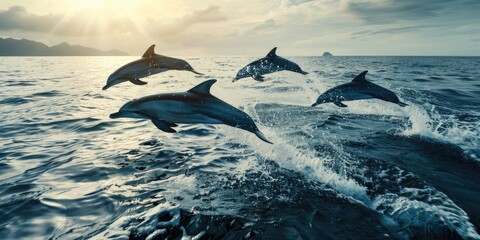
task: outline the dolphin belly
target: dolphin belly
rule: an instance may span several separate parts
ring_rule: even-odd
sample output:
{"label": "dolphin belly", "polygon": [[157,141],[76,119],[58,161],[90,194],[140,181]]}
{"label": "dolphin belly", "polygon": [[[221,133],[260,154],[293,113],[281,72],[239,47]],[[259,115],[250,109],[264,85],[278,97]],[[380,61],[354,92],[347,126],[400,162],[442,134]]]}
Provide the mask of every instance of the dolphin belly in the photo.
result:
{"label": "dolphin belly", "polygon": [[223,122],[217,119],[198,113],[191,113],[193,114],[185,115],[171,115],[167,118],[165,120],[170,122],[188,124],[199,124],[197,123],[206,124],[223,124]]}
{"label": "dolphin belly", "polygon": [[170,69],[167,68],[152,68],[150,74],[148,75],[153,75],[159,73],[165,72],[166,71]]}

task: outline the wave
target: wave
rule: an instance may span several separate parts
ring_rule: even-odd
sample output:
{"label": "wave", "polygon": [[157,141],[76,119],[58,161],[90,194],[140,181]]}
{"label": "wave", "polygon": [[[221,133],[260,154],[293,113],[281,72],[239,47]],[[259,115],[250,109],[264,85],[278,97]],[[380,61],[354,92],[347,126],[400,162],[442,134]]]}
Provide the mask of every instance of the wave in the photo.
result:
{"label": "wave", "polygon": [[[360,168],[367,164],[352,164],[354,158],[358,160],[358,156],[353,156],[342,149],[342,142],[337,139],[323,135],[324,141],[334,146],[333,151],[337,156],[332,158],[332,153],[327,152],[323,157],[318,157],[316,153],[303,146],[305,142],[313,143],[311,137],[295,134],[293,140],[290,134],[278,136],[280,126],[276,124],[277,132],[269,129],[263,131],[277,145],[271,146],[256,145],[256,150],[262,157],[274,161],[284,168],[300,172],[304,175],[326,184],[342,194],[369,206],[372,210],[384,213],[389,220],[385,220],[384,224],[402,237],[409,238],[423,236],[453,236],[457,235],[466,238],[476,238],[480,236],[476,234],[475,228],[469,221],[468,215],[444,194],[427,186],[419,186],[418,191],[432,194],[419,196],[405,193],[409,191],[408,185],[402,186],[398,190],[386,188],[384,193],[372,190],[364,185],[369,176],[363,175],[353,178],[351,174],[357,170],[351,169],[355,166]],[[329,122],[336,126],[340,121],[339,116],[329,115],[325,120],[325,125]],[[268,112],[272,112],[271,105],[263,105],[259,108],[249,108],[251,115],[258,117],[258,109],[269,108]],[[371,114],[377,110],[370,108],[361,108],[362,114]],[[402,170],[399,177],[389,171],[388,175],[396,180],[404,178]],[[384,185],[379,178],[373,185]],[[421,216],[425,216],[420,219],[412,219],[411,216]],[[278,116],[284,123],[286,116]],[[279,105],[278,109],[292,108]],[[446,228],[440,227],[445,223]],[[296,114],[291,114],[293,119]],[[437,212],[439,208],[444,210]],[[291,125],[281,127],[291,127]]]}
{"label": "wave", "polygon": [[458,119],[458,116],[452,115],[445,115],[441,114],[437,111],[435,106],[431,106],[431,108],[427,109],[413,105],[406,110],[408,113],[409,122],[405,124],[404,128],[401,134],[405,136],[420,136],[437,140],[438,141],[449,143],[460,147],[464,150],[466,155],[470,158],[480,161],[480,152],[478,152],[478,147],[480,144],[480,121],[474,119],[480,119],[480,116],[472,115],[463,118],[467,119],[471,118],[473,119],[467,121]]}
{"label": "wave", "polygon": [[[113,63],[121,65],[124,58],[52,60],[51,75],[38,74],[43,58],[29,58],[31,71],[0,71],[5,80],[1,82],[0,108],[3,122],[0,128],[0,184],[3,226],[0,235],[10,238],[26,237],[63,238],[183,238],[187,239],[260,237],[283,238],[350,238],[354,236],[361,239],[394,238],[478,238],[478,180],[480,133],[478,107],[477,60],[458,58],[347,57],[294,59],[304,68],[314,70],[307,76],[286,72],[267,75],[265,83],[247,79],[231,84],[237,66],[241,66],[249,58],[194,59],[198,68],[219,79],[212,91],[218,97],[250,114],[263,132],[275,145],[266,144],[247,131],[220,125],[180,125],[174,135],[161,132],[146,120],[123,119],[113,120],[107,117],[127,100],[154,93],[184,91],[205,78],[175,71],[153,77],[146,88],[126,83],[110,91],[100,91]],[[377,100],[347,102],[348,108],[339,108],[332,104],[323,104],[315,108],[309,107],[322,92],[333,86],[350,81],[357,73],[369,69],[369,79],[392,90],[411,106],[405,108]],[[79,73],[78,65],[90,69],[87,75]]]}

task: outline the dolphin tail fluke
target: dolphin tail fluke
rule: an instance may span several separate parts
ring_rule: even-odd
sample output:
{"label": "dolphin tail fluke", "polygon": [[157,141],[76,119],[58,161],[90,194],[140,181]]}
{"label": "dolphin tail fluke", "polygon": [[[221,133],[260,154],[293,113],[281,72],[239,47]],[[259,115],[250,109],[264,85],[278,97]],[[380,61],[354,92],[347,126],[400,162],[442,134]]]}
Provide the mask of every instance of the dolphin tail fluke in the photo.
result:
{"label": "dolphin tail fluke", "polygon": [[402,102],[398,102],[397,104],[402,107],[409,106],[408,104]]}
{"label": "dolphin tail fluke", "polygon": [[259,138],[265,142],[272,144],[274,143],[272,142],[266,138],[264,134],[259,130],[258,129],[254,131],[254,132],[258,138]]}

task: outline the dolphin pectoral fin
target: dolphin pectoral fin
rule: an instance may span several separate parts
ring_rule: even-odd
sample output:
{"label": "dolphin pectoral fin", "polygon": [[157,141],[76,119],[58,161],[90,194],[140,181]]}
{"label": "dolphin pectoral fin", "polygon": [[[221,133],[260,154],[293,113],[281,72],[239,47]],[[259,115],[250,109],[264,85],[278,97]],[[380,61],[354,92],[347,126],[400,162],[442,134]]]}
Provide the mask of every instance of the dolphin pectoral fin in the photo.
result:
{"label": "dolphin pectoral fin", "polygon": [[[140,111],[135,111],[134,113],[144,117],[147,118],[149,118],[156,127],[161,130],[165,132],[174,133],[177,131],[171,128],[173,127],[177,127],[178,125],[174,123],[172,123],[162,120],[156,118],[150,115]],[[112,116],[111,114],[110,116]]]}
{"label": "dolphin pectoral fin", "polygon": [[257,81],[261,82],[265,81],[263,76],[259,75],[254,75],[251,77]]}
{"label": "dolphin pectoral fin", "polygon": [[257,130],[259,129],[255,130],[255,132],[254,132],[257,137],[264,141],[268,143],[273,144],[273,142],[272,142],[266,138],[264,134],[259,130]]}
{"label": "dolphin pectoral fin", "polygon": [[165,132],[174,133],[177,131],[171,128],[171,127],[175,127],[173,125],[177,126],[177,125],[173,123],[169,123],[165,121],[157,119],[153,119],[153,117],[151,120],[154,125],[159,129]]}
{"label": "dolphin pectoral fin", "polygon": [[402,107],[409,106],[408,104],[402,102],[398,102],[397,104]]}
{"label": "dolphin pectoral fin", "polygon": [[348,107],[348,106],[344,104],[340,101],[337,101],[333,102],[334,104],[340,107]]}
{"label": "dolphin pectoral fin", "polygon": [[130,79],[129,81],[134,84],[137,85],[145,85],[148,83],[143,81],[142,81],[137,78],[135,79]]}
{"label": "dolphin pectoral fin", "polygon": [[170,127],[178,127],[178,125],[174,123],[167,122],[165,121]]}

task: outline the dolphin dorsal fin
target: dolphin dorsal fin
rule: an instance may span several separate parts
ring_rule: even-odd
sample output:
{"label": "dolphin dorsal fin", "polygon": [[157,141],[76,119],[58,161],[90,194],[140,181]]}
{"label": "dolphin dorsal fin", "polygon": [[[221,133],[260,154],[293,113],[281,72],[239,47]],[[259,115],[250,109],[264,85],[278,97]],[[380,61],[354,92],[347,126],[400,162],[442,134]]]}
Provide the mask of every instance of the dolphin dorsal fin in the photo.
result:
{"label": "dolphin dorsal fin", "polygon": [[189,90],[188,91],[188,92],[198,94],[207,95],[211,95],[210,90],[211,86],[218,80],[214,79],[210,79],[196,86]]}
{"label": "dolphin dorsal fin", "polygon": [[156,44],[152,45],[146,50],[147,51],[143,54],[142,58],[149,58],[155,55],[155,50],[154,52],[155,45]]}
{"label": "dolphin dorsal fin", "polygon": [[277,47],[275,47],[265,56],[268,57],[273,57],[277,56],[276,53],[276,51]]}
{"label": "dolphin dorsal fin", "polygon": [[365,71],[361,73],[352,80],[352,82],[363,83],[361,82],[366,82],[366,81],[365,77],[368,72],[369,71]]}

